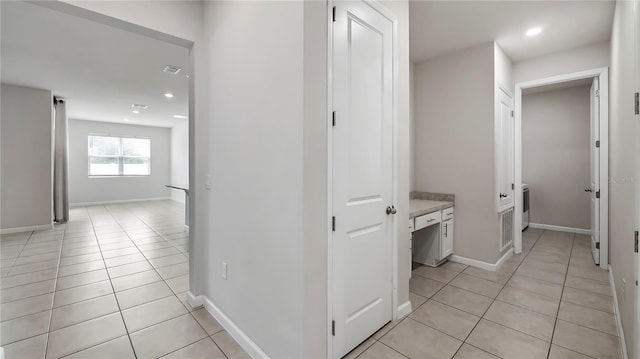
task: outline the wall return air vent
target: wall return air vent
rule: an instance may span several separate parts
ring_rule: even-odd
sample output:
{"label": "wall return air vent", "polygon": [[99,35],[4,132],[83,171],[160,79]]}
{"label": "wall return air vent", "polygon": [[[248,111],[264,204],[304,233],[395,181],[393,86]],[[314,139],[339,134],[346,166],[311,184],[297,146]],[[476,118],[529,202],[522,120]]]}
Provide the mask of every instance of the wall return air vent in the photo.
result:
{"label": "wall return air vent", "polygon": [[164,69],[163,68],[163,72],[169,73],[175,75],[177,75],[181,70],[181,68],[177,66],[173,65],[166,65]]}
{"label": "wall return air vent", "polygon": [[146,110],[148,107],[148,105],[138,104],[133,103],[131,107],[134,109],[132,110]]}

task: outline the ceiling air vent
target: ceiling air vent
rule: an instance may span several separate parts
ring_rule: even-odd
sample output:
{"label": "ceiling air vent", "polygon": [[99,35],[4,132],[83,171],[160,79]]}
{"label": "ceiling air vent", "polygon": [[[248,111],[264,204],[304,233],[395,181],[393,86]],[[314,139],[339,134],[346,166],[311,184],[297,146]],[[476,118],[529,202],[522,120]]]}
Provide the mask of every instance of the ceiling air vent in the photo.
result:
{"label": "ceiling air vent", "polygon": [[135,110],[146,110],[148,107],[148,105],[138,104],[132,104],[131,108],[132,107]]}
{"label": "ceiling air vent", "polygon": [[174,75],[178,74],[181,70],[181,68],[177,66],[173,65],[166,65],[164,69],[163,68],[163,72],[169,73]]}

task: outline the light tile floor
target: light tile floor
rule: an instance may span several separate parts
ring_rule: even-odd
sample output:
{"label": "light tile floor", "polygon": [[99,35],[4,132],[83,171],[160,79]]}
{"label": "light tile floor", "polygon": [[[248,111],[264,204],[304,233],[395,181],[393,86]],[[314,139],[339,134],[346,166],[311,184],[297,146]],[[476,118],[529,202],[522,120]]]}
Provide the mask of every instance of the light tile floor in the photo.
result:
{"label": "light tile floor", "polygon": [[588,236],[560,232],[529,229],[523,233],[523,254],[511,257],[498,272],[491,272],[455,263],[448,262],[437,268],[415,266],[410,283],[410,295],[413,311],[408,317],[387,325],[345,357],[362,359],[385,358],[455,359],[470,358],[554,358],[622,358],[608,273],[593,264]]}
{"label": "light tile floor", "polygon": [[245,358],[249,357],[204,308],[191,308],[186,301],[189,280],[188,251],[188,236],[184,229],[184,205],[170,200],[72,208],[67,225],[56,225],[54,230],[18,233],[0,236],[0,343],[7,359],[50,358],[201,358]]}

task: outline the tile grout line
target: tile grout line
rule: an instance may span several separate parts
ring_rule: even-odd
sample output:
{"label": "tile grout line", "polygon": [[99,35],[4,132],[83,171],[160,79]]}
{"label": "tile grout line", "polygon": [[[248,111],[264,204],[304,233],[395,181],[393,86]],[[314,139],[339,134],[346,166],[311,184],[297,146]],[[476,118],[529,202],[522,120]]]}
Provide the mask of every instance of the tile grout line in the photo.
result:
{"label": "tile grout line", "polygon": [[[45,347],[45,358],[46,356],[46,349],[48,345],[49,331],[51,320],[51,316],[53,309],[53,302],[55,294],[53,294],[51,299],[50,306],[50,310],[48,328],[46,333],[38,334],[9,343],[2,344],[4,346],[24,340],[30,339],[37,336],[41,335],[46,334]],[[23,247],[18,255],[14,261],[18,259],[26,247],[35,232],[36,231],[31,231]],[[45,310],[13,318],[6,320],[13,320],[17,319],[31,315],[42,313],[48,311]],[[13,268],[12,264],[8,273],[9,274]],[[53,231],[53,235],[55,239],[55,226]],[[57,266],[56,269],[56,277],[53,279],[57,279]],[[45,293],[40,295],[50,294],[49,293]],[[54,282],[54,290],[56,284]],[[61,251],[62,246],[61,244],[60,251]],[[6,276],[2,278],[3,280]]]}
{"label": "tile grout line", "polygon": [[184,255],[184,252],[183,252],[166,238],[164,235],[159,232],[152,226],[143,219],[141,218],[134,212],[125,206],[125,209],[129,211],[131,213],[139,220],[152,230],[154,232],[160,236],[164,240],[172,246],[170,247],[172,247],[177,250]]}
{"label": "tile grout line", "polygon": [[[223,329],[215,333],[209,335],[207,331],[197,319],[193,314],[196,310],[192,311],[187,308],[188,313],[196,323],[197,323],[207,336],[227,359],[228,357],[224,350],[213,340],[212,336],[221,332],[225,330]],[[148,224],[138,216],[134,212],[127,208],[125,208],[137,218],[150,228],[156,233],[161,236],[163,240],[171,244],[173,248],[177,249],[181,254],[182,252],[170,242],[152,226]],[[164,283],[169,287],[173,294],[180,303],[184,305],[180,299],[170,286],[166,282],[165,278],[158,274]],[[193,344],[202,340],[201,339],[193,343],[190,343],[183,347],[177,349],[169,353],[163,354],[167,355],[187,347]],[[153,268],[156,269],[156,267],[152,265]],[[153,324],[156,325],[163,322]],[[133,244],[137,247],[138,249],[137,244]],[[165,321],[167,321],[175,318],[169,319]],[[208,312],[207,310],[207,314],[210,315]],[[188,274],[191,275],[191,273]],[[204,308],[204,306],[201,307]]]}
{"label": "tile grout line", "polygon": [[[51,325],[54,306],[55,300],[55,295],[58,282],[58,277],[60,265],[62,250],[64,243],[64,233],[66,230],[66,223],[63,224],[64,228],[62,234],[59,252],[58,253],[58,259],[56,269],[56,275],[54,278],[54,288],[51,299],[51,305],[47,330],[46,342],[45,347],[44,358],[46,358],[48,350],[49,341]],[[54,233],[55,231],[55,225],[54,227]],[[55,237],[55,232],[54,235]]]}
{"label": "tile grout line", "polygon": [[[497,298],[502,292],[507,285],[507,284],[515,274],[529,254],[531,250],[535,245],[541,237],[544,232],[543,230],[540,235],[536,239],[534,243],[530,249],[524,255],[521,260],[516,267],[512,272],[506,282],[502,286],[500,290],[493,299],[491,303],[480,317],[480,318],[469,332],[465,338],[462,342],[464,346],[464,344],[472,345],[471,343],[467,343],[467,341],[480,322],[484,319],[488,320],[484,318],[486,314],[493,305],[497,299]],[[461,345],[456,352],[454,356],[458,353],[462,345]],[[482,348],[477,348],[479,349],[484,351]],[[492,353],[489,354],[499,356]]]}
{"label": "tile grout line", "polygon": [[[161,280],[171,291],[178,302],[184,307],[184,305],[180,299],[171,287],[157,270],[157,268],[152,264],[147,260]],[[187,310],[187,314],[191,316],[191,317],[202,329],[206,335],[206,337],[210,337],[207,332],[193,315],[191,311],[187,308],[184,308]],[[121,228],[126,231],[122,226],[120,221],[115,217],[110,209],[105,206],[105,208],[116,221]],[[141,330],[160,324],[173,319],[181,317],[182,315],[172,318],[156,323],[145,328],[139,329]],[[155,231],[153,227],[149,226],[143,221],[134,213],[128,209],[127,210],[144,223],[147,227],[152,229],[155,233]],[[129,338],[131,342],[131,334],[127,327],[127,333],[129,337]],[[134,241],[134,245],[138,251],[142,252]],[[221,348],[219,348],[225,357],[227,356],[224,353]],[[194,344],[195,342],[186,345],[185,347]],[[168,241],[163,237],[165,236],[161,236],[164,241]],[[216,346],[218,346],[213,339],[212,340]],[[178,350],[184,348],[184,347],[180,348],[175,350]],[[205,339],[204,338],[197,340],[199,341],[203,339]],[[168,296],[164,298],[167,298],[171,296]],[[132,347],[133,347],[132,341],[131,343]],[[168,353],[163,354],[166,355],[170,353]],[[114,292],[115,294],[115,290],[114,288]],[[125,326],[126,328],[126,324],[125,322]],[[134,351],[135,353],[135,349],[134,347]],[[124,322],[124,317],[123,320]]]}
{"label": "tile grout line", "polygon": [[552,346],[553,346],[553,339],[555,335],[556,327],[558,321],[558,317],[561,305],[562,305],[562,298],[564,293],[564,289],[566,284],[566,280],[568,275],[569,266],[571,265],[571,258],[573,254],[573,249],[575,242],[575,232],[572,239],[571,249],[570,251],[569,260],[567,266],[567,270],[565,274],[565,279],[563,284],[559,303],[558,304],[558,308],[556,312],[556,317],[555,317],[553,329],[551,335],[551,340],[549,346],[549,348],[547,354],[547,358],[549,358]]}
{"label": "tile grout line", "polygon": [[[137,358],[137,355],[131,339],[127,325],[123,315],[121,307],[110,275],[105,262],[101,247],[98,241],[98,246],[100,251],[100,255],[103,261],[109,282],[113,292],[113,294],[124,328],[135,358]],[[96,234],[95,229],[95,224],[88,209],[86,209],[88,214],[88,218],[95,235]],[[99,345],[108,342],[108,341],[98,344]],[[85,348],[81,350],[85,350],[89,348]]]}

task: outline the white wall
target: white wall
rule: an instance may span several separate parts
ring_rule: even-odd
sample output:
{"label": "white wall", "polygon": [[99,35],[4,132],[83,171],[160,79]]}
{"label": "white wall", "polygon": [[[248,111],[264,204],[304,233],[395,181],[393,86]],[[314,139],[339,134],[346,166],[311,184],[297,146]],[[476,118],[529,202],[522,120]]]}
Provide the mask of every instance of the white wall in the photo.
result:
{"label": "white wall", "polygon": [[610,42],[604,42],[598,44],[590,45],[521,61],[514,64],[513,69],[513,78],[515,83],[544,78],[564,74],[604,67],[609,66],[610,60]]}
{"label": "white wall", "polygon": [[534,223],[584,229],[590,229],[590,195],[583,190],[590,184],[590,85],[522,95],[522,181],[530,186],[530,222]]}
{"label": "white wall", "polygon": [[494,264],[499,258],[498,216],[495,202],[494,99],[494,43],[491,42],[428,61],[415,64],[415,190],[442,193],[452,193],[456,195],[455,209],[456,213],[454,254]]}
{"label": "white wall", "polygon": [[3,84],[0,91],[1,103],[0,126],[1,140],[0,144],[1,160],[0,174],[1,194],[0,223],[2,230],[14,228],[41,226],[51,226],[52,222],[52,118],[53,114],[52,93],[46,90]]}
{"label": "white wall", "polygon": [[[211,26],[206,32],[209,48],[209,100],[210,106],[209,157],[213,186],[208,195],[210,207],[209,259],[212,270],[206,295],[259,346],[272,358],[303,357],[304,341],[303,322],[305,315],[304,307],[303,162],[303,2],[211,2],[206,4],[205,23]],[[223,262],[228,263],[228,281],[218,274]]]}
{"label": "white wall", "polygon": [[[638,333],[634,331],[636,291],[633,285],[635,277],[635,268],[633,246],[633,232],[637,229],[634,216],[635,200],[638,187],[638,180],[635,169],[638,159],[634,152],[637,147],[637,119],[634,115],[633,94],[636,90],[635,83],[639,71],[634,64],[634,46],[638,45],[638,39],[634,39],[634,20],[633,1],[617,1],[614,16],[611,44],[610,99],[610,159],[609,166],[610,186],[609,241],[610,264],[613,270],[616,292],[620,308],[619,316],[622,322],[629,358],[637,358],[640,353],[634,353],[633,340],[638,341]],[[626,280],[626,290],[623,291],[623,280]]]}
{"label": "white wall", "polygon": [[[188,188],[189,180],[189,125],[187,121],[171,128],[170,133],[171,142],[170,149],[170,183],[174,185],[186,185]],[[185,202],[185,197],[184,192],[180,190],[170,190],[172,199],[179,202]]]}
{"label": "white wall", "polygon": [[[169,129],[165,128],[79,120],[69,120],[69,200],[71,204],[159,198],[169,198],[169,189],[164,186],[170,182],[170,150],[171,142]],[[89,134],[106,134],[114,136],[134,136],[147,137],[151,139],[151,176],[97,177],[89,178],[88,173],[88,138]]]}
{"label": "white wall", "polygon": [[513,65],[510,59],[498,45],[494,41],[494,72],[496,83],[496,91],[499,86],[504,87],[513,96],[515,88],[515,84],[513,78]]}

